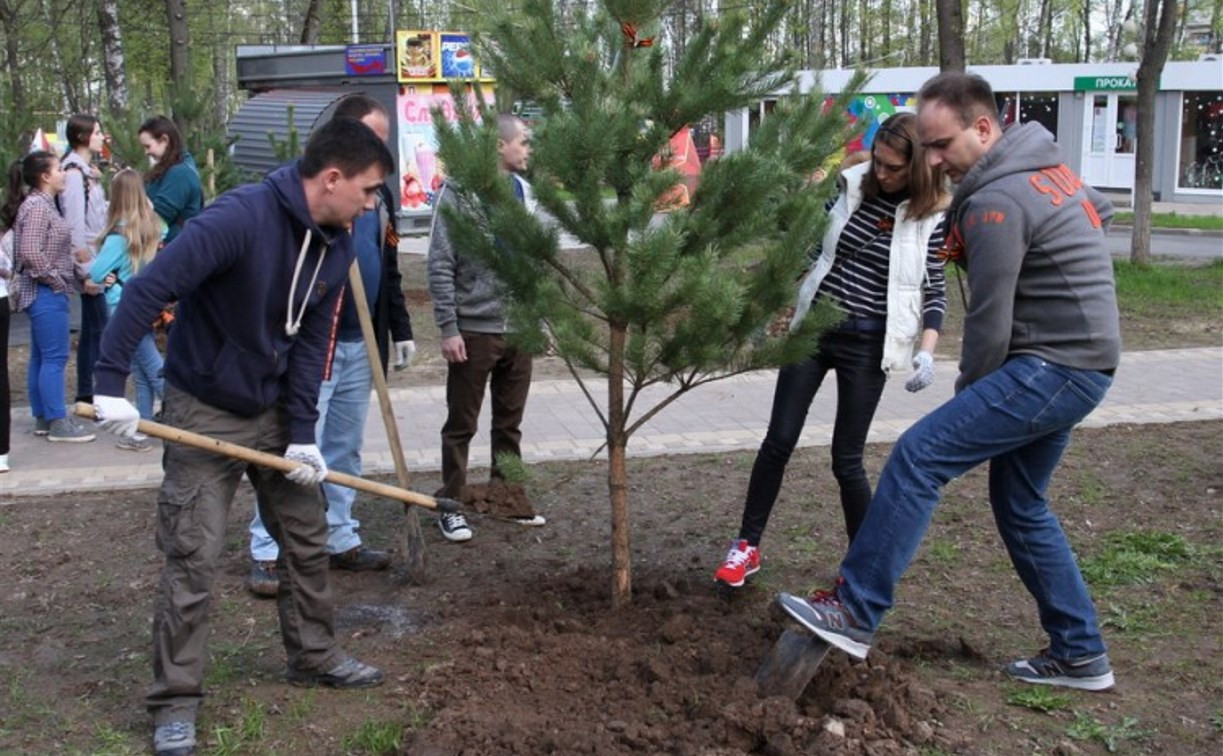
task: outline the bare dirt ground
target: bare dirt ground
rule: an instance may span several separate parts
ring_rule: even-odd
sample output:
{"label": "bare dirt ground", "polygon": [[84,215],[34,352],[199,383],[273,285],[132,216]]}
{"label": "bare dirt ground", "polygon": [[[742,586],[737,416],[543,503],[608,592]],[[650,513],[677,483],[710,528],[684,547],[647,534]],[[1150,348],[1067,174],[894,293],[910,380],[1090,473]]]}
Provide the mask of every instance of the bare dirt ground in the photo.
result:
{"label": "bare dirt ground", "polygon": [[[529,489],[549,525],[536,529],[476,516],[476,538],[464,545],[447,544],[426,518],[430,583],[416,587],[398,585],[388,573],[332,573],[340,628],[348,650],[388,672],[387,684],[365,692],[310,691],[286,686],[274,606],[244,591],[246,529],[253,500],[244,486],[230,514],[228,550],[213,595],[208,696],[199,722],[205,753],[298,754],[375,753],[445,754],[626,753],[725,754],[935,754],[1218,753],[1223,747],[1223,604],[1221,422],[1081,431],[1051,492],[1066,529],[1085,565],[1124,565],[1127,539],[1171,544],[1159,560],[1140,562],[1138,582],[1117,584],[1106,569],[1093,585],[1119,682],[1111,693],[1060,693],[1009,682],[998,671],[1007,660],[1037,651],[1044,641],[1032,604],[1011,569],[993,528],[981,470],[952,484],[868,660],[858,664],[834,650],[800,700],[758,699],[751,677],[786,624],[771,603],[778,590],[802,591],[830,580],[845,542],[825,448],[797,452],[764,543],[765,568],[729,600],[716,592],[710,576],[736,526],[751,453],[631,459],[635,602],[625,610],[611,611],[605,471],[600,464],[537,465]],[[137,492],[3,502],[0,514],[0,753],[137,753],[147,748],[148,726],[140,698],[149,680],[148,633],[159,556],[153,545],[154,493]],[[362,497],[356,506],[367,544],[390,548],[403,514],[398,504]],[[872,446],[868,467],[875,478],[888,447]],[[419,476],[413,486],[431,491],[436,477]]]}

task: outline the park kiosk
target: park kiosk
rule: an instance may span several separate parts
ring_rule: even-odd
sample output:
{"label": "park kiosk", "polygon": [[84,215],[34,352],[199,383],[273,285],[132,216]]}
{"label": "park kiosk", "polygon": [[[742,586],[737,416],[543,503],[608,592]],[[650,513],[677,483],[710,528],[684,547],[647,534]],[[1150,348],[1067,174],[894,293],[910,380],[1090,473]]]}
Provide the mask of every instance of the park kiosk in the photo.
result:
{"label": "park kiosk", "polygon": [[467,34],[432,31],[398,31],[395,43],[356,45],[259,45],[237,47],[237,78],[240,87],[251,95],[229,122],[228,134],[234,141],[230,152],[238,166],[259,176],[282,163],[283,145],[290,139],[290,124],[303,145],[315,127],[329,120],[340,100],[359,92],[380,101],[391,118],[391,151],[396,163],[396,174],[386,179],[395,203],[393,209],[399,234],[427,233],[430,224],[434,201],[446,173],[436,157],[437,141],[430,112],[438,106],[451,122],[457,117],[448,82],[482,80],[486,101],[492,100],[492,80],[484,76],[471,55],[470,40]]}

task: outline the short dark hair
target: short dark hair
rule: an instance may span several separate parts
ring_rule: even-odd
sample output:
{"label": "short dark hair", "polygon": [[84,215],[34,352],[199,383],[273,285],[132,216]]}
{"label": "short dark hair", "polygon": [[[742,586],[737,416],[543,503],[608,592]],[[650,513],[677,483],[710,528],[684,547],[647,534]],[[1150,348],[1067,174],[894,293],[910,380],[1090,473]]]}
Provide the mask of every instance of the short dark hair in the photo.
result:
{"label": "short dark hair", "polygon": [[380,165],[386,175],[392,174],[395,168],[394,161],[385,143],[370,129],[358,120],[344,117],[332,119],[313,131],[307,143],[300,167],[301,175],[306,178],[314,177],[327,167],[337,167],[346,178],[350,178],[376,164]]}
{"label": "short dark hair", "polygon": [[70,151],[75,148],[88,145],[95,127],[100,121],[95,116],[87,114],[73,114],[67,121],[65,132],[66,138]]}
{"label": "short dark hair", "polygon": [[501,113],[497,115],[498,135],[499,139],[506,142],[513,140],[520,133],[525,130],[526,126],[525,121],[520,117],[516,115],[507,113]]}
{"label": "short dark hair", "polygon": [[343,98],[336,107],[332,115],[333,118],[349,118],[359,121],[372,112],[377,112],[387,116],[387,110],[379,101],[368,95],[362,93],[358,93]]}
{"label": "short dark hair", "polygon": [[939,74],[927,81],[922,87],[918,95],[919,105],[927,101],[938,101],[955,113],[962,127],[966,128],[978,117],[985,116],[1000,124],[997,106],[992,89],[987,81],[979,75],[953,71],[948,71]]}

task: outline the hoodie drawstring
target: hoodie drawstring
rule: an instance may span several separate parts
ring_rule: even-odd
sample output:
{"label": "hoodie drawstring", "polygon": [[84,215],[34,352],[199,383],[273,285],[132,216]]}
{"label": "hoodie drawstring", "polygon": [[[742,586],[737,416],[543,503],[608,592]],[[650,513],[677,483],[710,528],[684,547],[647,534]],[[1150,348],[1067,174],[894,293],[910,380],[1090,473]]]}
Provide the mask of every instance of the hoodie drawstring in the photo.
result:
{"label": "hoodie drawstring", "polygon": [[312,231],[307,229],[295,266],[292,282],[289,290],[285,329],[286,333],[289,337],[295,337],[298,332],[306,310],[311,292],[314,288],[327,250],[326,245],[321,249],[318,262],[315,268],[295,321],[293,317],[293,299],[307,252],[312,238]]}

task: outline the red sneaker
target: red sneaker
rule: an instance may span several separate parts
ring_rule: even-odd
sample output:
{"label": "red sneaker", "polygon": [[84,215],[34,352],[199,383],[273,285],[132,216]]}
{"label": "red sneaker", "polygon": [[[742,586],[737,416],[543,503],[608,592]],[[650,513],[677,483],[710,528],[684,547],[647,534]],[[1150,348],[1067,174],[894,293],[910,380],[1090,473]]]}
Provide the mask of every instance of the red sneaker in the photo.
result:
{"label": "red sneaker", "polygon": [[749,544],[746,540],[740,539],[732,544],[724,562],[715,574],[714,579],[731,587],[739,587],[743,585],[746,577],[755,573],[760,570],[760,556],[758,548]]}

